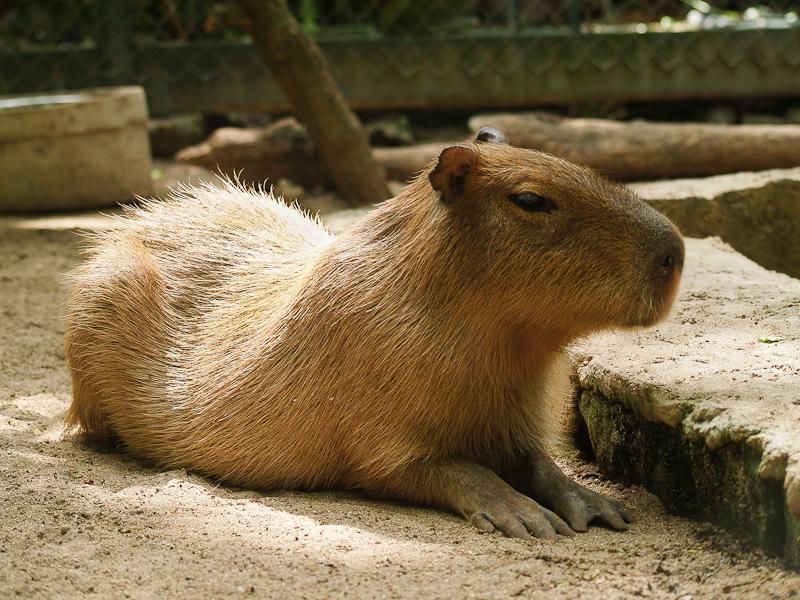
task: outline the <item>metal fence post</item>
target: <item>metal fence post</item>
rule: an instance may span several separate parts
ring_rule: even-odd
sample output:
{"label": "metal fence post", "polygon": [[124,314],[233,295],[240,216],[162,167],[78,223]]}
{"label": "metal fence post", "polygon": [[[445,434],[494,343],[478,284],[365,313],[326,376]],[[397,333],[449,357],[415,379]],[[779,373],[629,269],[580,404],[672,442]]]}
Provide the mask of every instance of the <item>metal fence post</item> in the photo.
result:
{"label": "metal fence post", "polygon": [[133,35],[133,23],[134,13],[131,9],[130,0],[106,0],[95,3],[95,42],[98,53],[98,80],[107,84],[119,84],[132,83],[134,79],[133,64],[135,57],[135,45]]}
{"label": "metal fence post", "polygon": [[511,32],[516,33],[519,31],[519,0],[511,0],[508,2],[507,13],[507,23],[509,28]]}
{"label": "metal fence post", "polygon": [[581,21],[581,0],[570,0],[569,5],[569,11],[568,16],[571,29],[577,33],[581,32],[580,31]]}

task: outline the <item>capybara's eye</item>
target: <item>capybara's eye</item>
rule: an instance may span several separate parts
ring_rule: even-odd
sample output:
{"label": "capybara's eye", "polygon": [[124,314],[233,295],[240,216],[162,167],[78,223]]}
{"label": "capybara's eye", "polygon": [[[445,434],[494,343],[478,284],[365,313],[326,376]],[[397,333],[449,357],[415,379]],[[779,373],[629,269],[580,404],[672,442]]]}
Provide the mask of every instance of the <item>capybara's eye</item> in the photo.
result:
{"label": "capybara's eye", "polygon": [[556,205],[551,199],[534,193],[525,192],[518,194],[510,194],[509,199],[515,204],[524,210],[530,212],[549,212],[557,209]]}

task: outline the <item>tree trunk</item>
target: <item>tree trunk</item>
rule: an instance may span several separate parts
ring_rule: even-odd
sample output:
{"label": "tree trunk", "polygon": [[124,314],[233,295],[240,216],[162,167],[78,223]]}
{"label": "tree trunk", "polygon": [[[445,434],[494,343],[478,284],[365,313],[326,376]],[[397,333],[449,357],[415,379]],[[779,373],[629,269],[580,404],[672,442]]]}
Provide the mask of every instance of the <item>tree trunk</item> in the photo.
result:
{"label": "tree trunk", "polygon": [[390,193],[381,167],[371,153],[366,135],[357,117],[347,106],[329,69],[327,62],[316,44],[302,29],[289,10],[286,0],[239,0],[239,4],[253,23],[252,35],[259,54],[284,92],[301,122],[305,125],[322,159],[328,167],[335,184],[344,197],[354,204],[374,203],[389,197]]}
{"label": "tree trunk", "polygon": [[544,113],[477,115],[468,122],[474,132],[485,126],[494,127],[505,133],[514,145],[540,150],[588,165],[616,179],[627,180],[704,176],[742,171],[751,171],[800,166],[800,125],[724,125],[697,123],[667,123],[623,122],[595,119],[568,119]]}

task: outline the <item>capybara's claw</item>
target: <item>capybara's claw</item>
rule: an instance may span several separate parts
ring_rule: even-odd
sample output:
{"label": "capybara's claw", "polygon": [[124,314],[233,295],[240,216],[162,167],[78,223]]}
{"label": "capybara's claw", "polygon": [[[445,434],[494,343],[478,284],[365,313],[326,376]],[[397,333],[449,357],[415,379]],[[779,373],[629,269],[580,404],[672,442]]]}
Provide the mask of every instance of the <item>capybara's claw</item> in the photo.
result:
{"label": "capybara's claw", "polygon": [[627,530],[629,526],[634,520],[632,516],[620,501],[600,494],[574,483],[573,489],[568,493],[563,495],[552,504],[553,509],[565,520],[574,531],[585,532],[590,522],[598,520],[611,527],[618,530]]}
{"label": "capybara's claw", "polygon": [[595,492],[577,483],[564,474],[551,458],[541,451],[535,451],[528,458],[528,462],[521,467],[522,471],[528,473],[528,478],[523,480],[523,485],[520,489],[536,500],[552,510],[568,523],[572,530],[579,532],[585,532],[592,521],[598,520],[615,529],[624,530],[633,522],[633,518],[620,501]]}
{"label": "capybara's claw", "polygon": [[490,502],[470,517],[472,524],[480,530],[486,532],[500,531],[508,537],[529,540],[534,538],[555,539],[560,535],[569,536],[574,535],[574,531],[556,514],[523,495],[519,494],[513,497],[495,500]]}

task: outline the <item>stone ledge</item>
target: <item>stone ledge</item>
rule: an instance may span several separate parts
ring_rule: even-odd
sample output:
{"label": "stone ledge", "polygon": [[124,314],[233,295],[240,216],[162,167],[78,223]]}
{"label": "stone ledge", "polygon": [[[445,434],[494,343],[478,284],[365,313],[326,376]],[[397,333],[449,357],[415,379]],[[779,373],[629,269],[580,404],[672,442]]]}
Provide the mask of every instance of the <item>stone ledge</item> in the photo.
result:
{"label": "stone ledge", "polygon": [[583,437],[605,474],[628,483],[640,483],[661,497],[667,507],[681,514],[713,521],[786,558],[790,564],[800,565],[800,281],[763,269],[716,239],[692,240],[687,240],[687,266],[677,305],[669,321],[648,332],[608,334],[592,338],[577,348],[578,413],[582,419]]}

